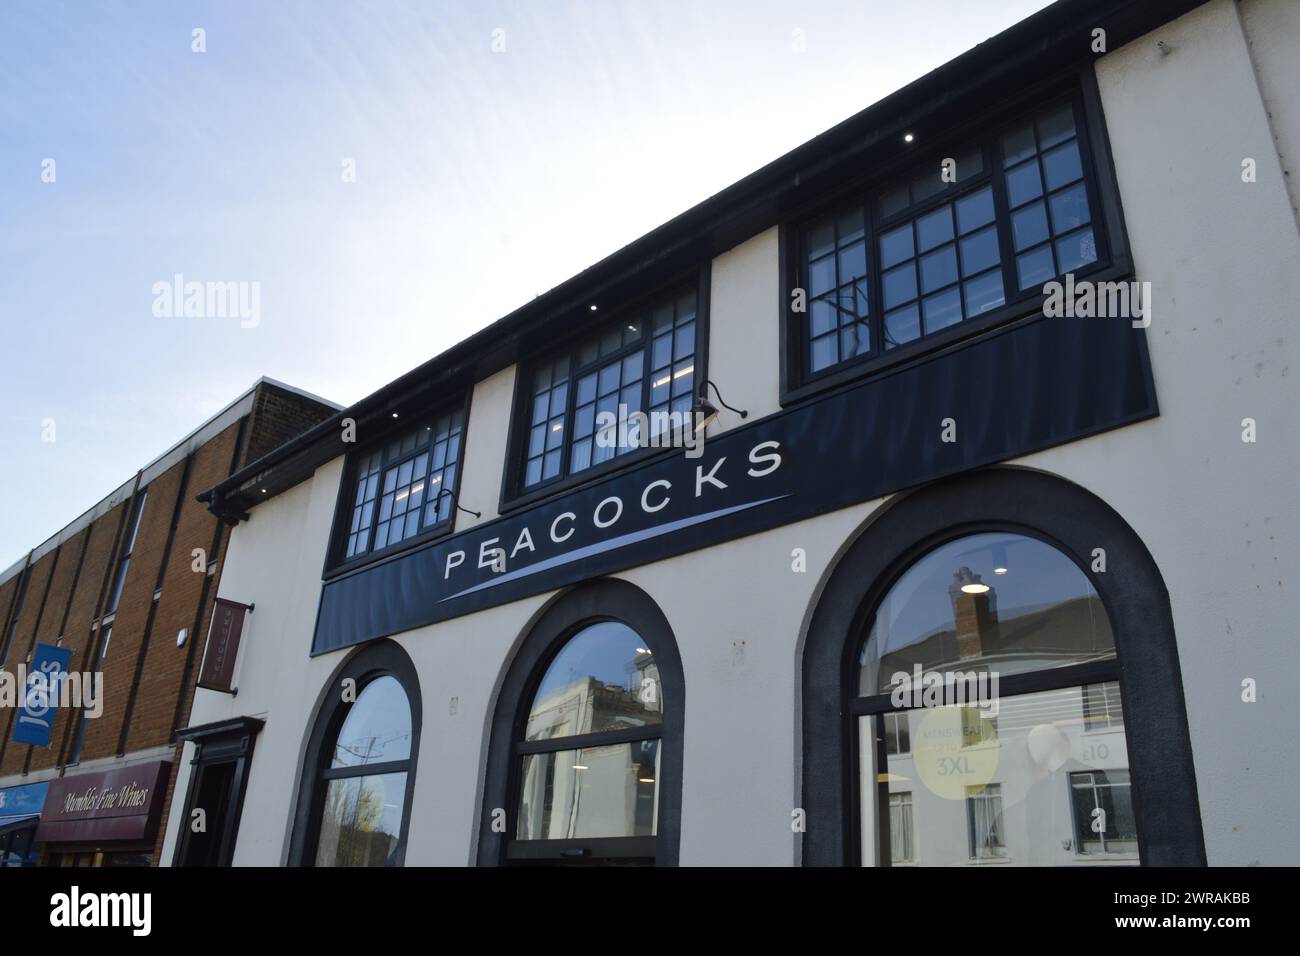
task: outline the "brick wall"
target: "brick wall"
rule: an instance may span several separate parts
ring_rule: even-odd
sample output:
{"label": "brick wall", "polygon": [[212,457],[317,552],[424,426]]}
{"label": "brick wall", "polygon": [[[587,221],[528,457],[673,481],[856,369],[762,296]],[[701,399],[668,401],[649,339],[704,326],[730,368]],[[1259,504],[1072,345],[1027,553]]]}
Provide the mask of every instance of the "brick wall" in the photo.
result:
{"label": "brick wall", "polygon": [[247,464],[259,459],[276,447],[333,414],[333,410],[312,399],[270,384],[264,384],[257,395],[250,419],[248,449],[243,463]]}
{"label": "brick wall", "polygon": [[[231,529],[219,523],[194,496],[333,413],[334,409],[264,381],[256,391],[250,413],[242,422],[232,424],[149,482],[140,523],[103,664],[104,715],[88,722],[81,763],[173,745],[175,731],[186,725],[215,598],[221,558]],[[14,670],[39,642],[54,643],[60,638],[74,651],[69,667],[83,672],[94,669],[100,632],[92,629],[104,609],[132,505],[128,498],[32,565],[5,669]],[[13,711],[0,714],[5,736],[0,745],[0,776],[51,769],[70,758],[78,723],[76,711],[62,710],[56,718],[50,749],[11,743]],[[7,618],[21,582],[21,573],[0,586],[0,627]],[[169,802],[181,769],[175,755],[165,800]],[[166,829],[166,808],[153,853],[156,865]],[[195,569],[197,548],[215,573]],[[187,631],[183,645],[176,645],[180,630]]]}

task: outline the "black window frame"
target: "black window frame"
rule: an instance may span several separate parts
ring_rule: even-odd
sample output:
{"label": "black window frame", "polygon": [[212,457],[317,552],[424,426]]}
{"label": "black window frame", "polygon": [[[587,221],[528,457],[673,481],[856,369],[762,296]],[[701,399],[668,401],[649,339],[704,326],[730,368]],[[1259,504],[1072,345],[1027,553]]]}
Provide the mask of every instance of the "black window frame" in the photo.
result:
{"label": "black window frame", "polygon": [[[464,395],[458,399],[436,405],[431,413],[414,416],[415,425],[408,415],[400,418],[378,438],[360,445],[348,454],[340,484],[322,579],[326,580],[384,560],[455,533],[458,512],[455,506],[459,501],[468,439],[472,389],[466,389]],[[385,453],[388,445],[420,428],[431,428],[441,416],[458,413],[461,417],[460,445],[446,518],[412,536],[376,549],[373,545],[380,520],[378,514],[383,494],[383,481],[386,471],[431,450],[431,444],[418,445],[389,459]],[[365,551],[347,558],[346,550],[361,467],[373,454],[382,457],[377,472],[377,489],[369,534],[370,547]],[[431,502],[427,495],[419,507],[423,508]]]}
{"label": "black window frame", "polygon": [[[638,316],[652,314],[655,306],[672,301],[694,289],[696,297],[694,370],[692,392],[697,398],[708,374],[711,262],[706,260],[645,292],[627,299],[608,311],[602,309],[574,319],[579,329],[561,343],[517,363],[498,513],[502,514],[542,501],[588,482],[628,468],[658,454],[672,453],[672,449],[648,447],[628,451],[574,473],[569,472],[579,364],[574,361],[582,345],[607,327]],[[566,427],[562,445],[562,467],[558,476],[525,486],[533,395],[533,383],[538,369],[567,356],[569,360],[569,384],[564,415]],[[645,329],[638,343],[626,345],[581,368],[581,375],[639,351],[643,352],[641,387],[642,409],[648,412],[652,369],[653,329]]]}
{"label": "black window frame", "polygon": [[[1015,280],[1016,252],[1012,241],[1000,144],[1002,135],[1058,102],[1069,99],[1073,107],[1097,260],[1072,271],[1075,276],[1098,282],[1132,278],[1134,271],[1095,73],[1090,66],[1076,74],[1029,89],[1010,103],[1002,102],[959,126],[944,130],[943,143],[918,154],[912,151],[887,167],[854,177],[851,172],[832,196],[823,195],[793,211],[779,226],[780,401],[783,406],[928,358],[1008,325],[1041,319],[1045,297],[1039,286],[1020,291]],[[879,243],[881,234],[987,187],[992,186],[1005,304],[893,348],[883,350],[883,303]],[[851,204],[863,206],[868,216],[866,230],[872,352],[809,373],[809,311],[794,312],[792,296],[802,286],[802,241],[807,228],[819,219],[836,214]],[[885,217],[879,216],[879,200],[889,189],[933,163],[936,170],[942,157],[967,155],[977,145],[984,157],[983,170]]]}
{"label": "black window frame", "polygon": [[[657,603],[645,592],[624,580],[604,578],[581,584],[558,595],[533,622],[499,680],[490,729],[476,856],[478,866],[650,861],[656,866],[676,866],[679,858],[681,795],[685,710],[685,685],[680,655],[671,626]],[[582,747],[646,737],[658,738],[659,754],[657,828],[655,836],[533,840],[516,840],[523,752],[572,749],[575,741]],[[632,629],[654,656],[659,673],[662,698],[661,723],[645,728],[560,737],[561,746],[552,748],[547,740],[525,743],[527,721],[537,687],[556,656],[570,640],[588,626],[605,621],[617,621]],[[499,829],[499,809],[505,813],[505,830]]]}
{"label": "black window frame", "polygon": [[[313,711],[313,719],[308,728],[289,850],[288,865],[314,867],[329,780],[349,776],[366,776],[397,772],[406,772],[404,799],[395,866],[404,866],[414,799],[422,724],[422,700],[418,672],[403,647],[390,640],[383,639],[358,648],[339,665],[323,689]],[[411,712],[411,732],[410,753],[406,759],[331,770],[335,743],[351,709],[371,683],[382,677],[392,677],[398,682],[406,696]],[[343,701],[344,681],[355,680],[355,696],[352,701]]]}
{"label": "black window frame", "polygon": [[[862,623],[863,628],[855,645],[860,653],[870,638],[870,624],[881,602],[909,570],[946,545],[975,535],[990,533],[1013,534],[1043,542],[1071,562],[1092,587],[1106,611],[1108,626],[1115,635],[1114,615],[1097,585],[1097,578],[1064,544],[1038,528],[1009,521],[987,520],[969,523],[920,539],[882,581],[879,591]],[[844,710],[852,717],[848,729],[852,759],[849,782],[856,811],[849,822],[852,841],[856,841],[854,863],[861,865],[861,811],[863,807],[860,726],[857,717],[870,717],[876,740],[877,766],[888,767],[887,720],[890,716],[925,710],[910,703],[896,707],[889,692],[866,695],[851,691]],[[1081,689],[1081,709],[1089,685],[1115,682],[1122,702],[1125,690],[1120,650],[1116,639],[1115,654],[1110,658],[1000,676],[998,695],[1000,700],[1054,690]],[[879,783],[876,796],[877,825],[875,867],[891,866],[888,783]],[[1128,749],[1131,736],[1125,727],[1125,742]],[[857,680],[852,668],[845,681]],[[1127,766],[1132,766],[1132,755],[1126,751]]]}
{"label": "black window frame", "polygon": [[[794,839],[803,865],[858,865],[861,849],[856,756],[858,720],[851,703],[858,695],[859,655],[868,617],[904,569],[942,540],[989,528],[1044,536],[1084,571],[1107,610],[1122,676],[1128,759],[1141,865],[1204,866],[1206,857],[1184,693],[1168,591],[1153,558],[1135,530],[1101,499],[1061,478],[1041,472],[1003,466],[975,470],[901,494],[868,518],[848,539],[852,542],[828,573],[805,630],[800,683],[802,762],[802,801],[809,827]],[[1054,683],[1067,669],[1061,670],[1003,677],[998,691],[1005,696],[1053,688],[1032,684],[1043,673]],[[1103,660],[1101,673],[1089,673],[1090,664],[1073,665],[1070,686],[1095,682],[1111,664]],[[1088,569],[1096,547],[1105,548],[1111,573],[1091,573]]]}

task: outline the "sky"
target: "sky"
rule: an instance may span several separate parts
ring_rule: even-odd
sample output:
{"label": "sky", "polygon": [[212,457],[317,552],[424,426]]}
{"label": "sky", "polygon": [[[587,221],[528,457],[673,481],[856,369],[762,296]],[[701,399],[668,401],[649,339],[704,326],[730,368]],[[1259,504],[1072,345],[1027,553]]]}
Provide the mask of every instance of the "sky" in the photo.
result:
{"label": "sky", "polygon": [[[352,403],[745,175],[1041,8],[1047,0],[691,0],[471,2],[177,0],[92,2],[2,0],[0,15],[0,502],[0,571],[74,519],[265,375],[345,405]],[[169,289],[178,273],[184,282],[241,283],[258,307],[221,316],[168,315]]]}

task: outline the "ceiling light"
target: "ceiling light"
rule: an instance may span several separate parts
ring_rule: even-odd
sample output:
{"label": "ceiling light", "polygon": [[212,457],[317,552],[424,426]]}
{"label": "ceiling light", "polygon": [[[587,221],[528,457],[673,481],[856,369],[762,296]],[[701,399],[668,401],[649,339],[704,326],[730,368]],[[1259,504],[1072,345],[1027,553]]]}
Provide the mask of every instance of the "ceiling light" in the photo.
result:
{"label": "ceiling light", "polygon": [[591,304],[589,307],[590,311],[594,312],[598,310],[598,306],[595,304]]}
{"label": "ceiling light", "polygon": [[994,569],[994,573],[998,575],[1003,575],[1007,573],[1008,569],[1004,567],[998,567]]}
{"label": "ceiling light", "polygon": [[645,784],[651,784],[655,783],[655,778],[638,778],[638,782]]}
{"label": "ceiling light", "polygon": [[988,592],[991,588],[987,585],[982,583],[972,583],[961,586],[961,592],[974,595]]}
{"label": "ceiling light", "polygon": [[909,143],[913,142],[914,138],[913,134],[909,132],[904,135],[904,141]]}
{"label": "ceiling light", "polygon": [[585,771],[589,769],[589,767],[585,765],[575,764],[572,769],[576,771]]}
{"label": "ceiling light", "polygon": [[400,415],[396,412],[392,412],[392,418],[397,419]]}

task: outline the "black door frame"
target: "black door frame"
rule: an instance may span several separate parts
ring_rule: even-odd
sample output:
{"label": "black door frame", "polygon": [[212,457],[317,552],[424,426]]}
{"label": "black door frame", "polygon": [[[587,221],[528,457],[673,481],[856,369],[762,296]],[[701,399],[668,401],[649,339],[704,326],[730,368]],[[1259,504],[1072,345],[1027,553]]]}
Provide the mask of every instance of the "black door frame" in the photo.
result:
{"label": "black door frame", "polygon": [[256,737],[264,724],[263,720],[246,716],[181,730],[177,735],[178,739],[195,743],[196,751],[190,762],[191,770],[184,812],[178,823],[178,835],[172,866],[185,866],[184,859],[189,849],[192,832],[190,823],[205,773],[214,766],[234,764],[235,770],[230,789],[229,808],[222,821],[218,842],[217,866],[231,866],[247,786],[249,767]]}

